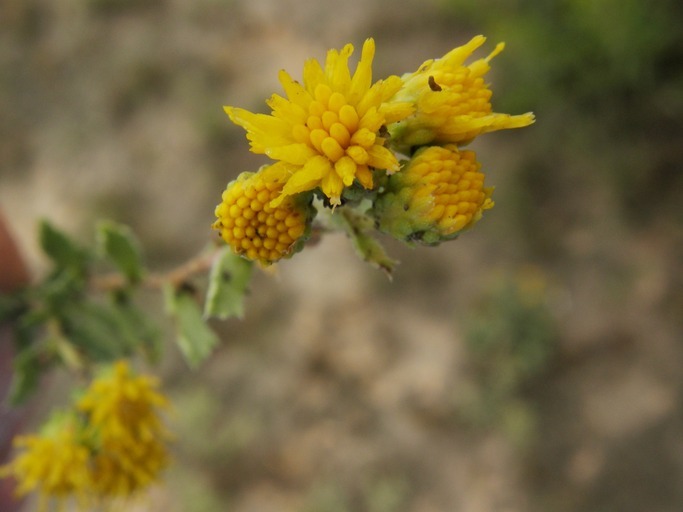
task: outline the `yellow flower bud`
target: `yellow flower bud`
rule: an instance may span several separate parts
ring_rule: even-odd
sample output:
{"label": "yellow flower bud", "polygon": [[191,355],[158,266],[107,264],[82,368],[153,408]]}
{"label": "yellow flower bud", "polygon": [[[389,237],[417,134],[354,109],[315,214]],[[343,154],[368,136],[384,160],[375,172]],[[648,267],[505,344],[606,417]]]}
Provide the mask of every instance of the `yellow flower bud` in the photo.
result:
{"label": "yellow flower bud", "polygon": [[[228,185],[222,196],[222,201],[216,208],[215,212],[217,219],[212,226],[231,247],[234,252],[254,261],[258,261],[266,265],[291,256],[302,248],[303,244],[310,234],[310,227],[315,211],[311,205],[311,194],[281,197],[285,181],[284,177],[272,170],[274,166],[267,166],[255,173],[245,172]],[[276,206],[271,205],[276,198],[280,198]]]}
{"label": "yellow flower bud", "polygon": [[426,147],[417,151],[412,159],[405,164],[401,170],[387,179],[385,188],[376,199],[373,209],[380,230],[396,238],[410,243],[418,242],[431,246],[454,238],[481,218],[483,210],[493,207],[493,202],[490,198],[493,188],[484,188],[484,177],[473,151],[459,151],[455,145],[445,147],[435,146]]}

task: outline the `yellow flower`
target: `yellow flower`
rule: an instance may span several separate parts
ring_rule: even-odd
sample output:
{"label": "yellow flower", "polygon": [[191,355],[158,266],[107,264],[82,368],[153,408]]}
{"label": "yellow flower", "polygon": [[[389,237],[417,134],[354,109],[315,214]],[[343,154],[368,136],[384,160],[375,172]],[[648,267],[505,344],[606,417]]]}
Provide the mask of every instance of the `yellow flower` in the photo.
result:
{"label": "yellow flower", "polygon": [[168,462],[167,443],[170,437],[159,416],[159,409],[167,406],[167,399],[157,391],[158,382],[149,376],[134,376],[124,360],[116,363],[110,373],[95,380],[71,412],[57,414],[47,424],[42,434],[18,437],[14,444],[24,450],[9,464],[0,468],[0,478],[12,476],[18,481],[17,494],[23,495],[35,490],[41,494],[41,510],[46,509],[51,499],[61,503],[75,497],[80,510],[91,510],[93,506],[105,507],[117,498],[127,498],[154,483]]}
{"label": "yellow flower", "polygon": [[166,398],[157,391],[158,382],[154,377],[133,374],[125,361],[118,361],[111,372],[95,380],[76,406],[86,417],[85,431],[93,445],[93,460],[92,464],[94,492],[100,497],[129,496],[153,483],[168,463],[167,442],[170,436],[159,416],[160,409],[169,406]]}
{"label": "yellow flower", "polygon": [[117,497],[128,497],[148,487],[157,481],[159,473],[167,466],[169,457],[165,443],[154,437],[144,440],[123,437],[119,439],[110,439],[102,442],[102,446],[94,457],[91,467],[94,491],[98,496],[110,498]]}
{"label": "yellow flower", "polygon": [[363,45],[360,59],[354,74],[349,73],[348,61],[354,47],[349,43],[340,51],[332,49],[328,52],[324,68],[315,58],[306,61],[303,72],[303,86],[283,70],[278,76],[287,98],[274,94],[267,103],[272,111],[271,115],[252,113],[240,108],[226,106],[225,110],[232,121],[245,129],[253,152],[268,155],[288,177],[281,193],[270,205],[276,207],[287,196],[320,188],[332,205],[340,205],[343,189],[352,185],[356,179],[366,190],[373,187],[372,169],[383,169],[390,173],[398,170],[399,164],[394,154],[384,146],[384,140],[380,133],[383,126],[398,121],[411,113],[412,106],[398,101],[386,103],[402,87],[401,79],[395,75],[372,84],[372,62],[375,51],[374,41],[368,38]]}
{"label": "yellow flower", "polygon": [[481,218],[483,210],[493,207],[492,188],[484,188],[484,177],[473,151],[459,151],[455,144],[444,147],[434,146],[419,149],[401,171],[389,177],[384,192],[379,195],[373,207],[373,212],[378,221],[380,230],[406,242],[418,242],[429,245],[435,245],[442,241],[454,238]]}
{"label": "yellow flower", "polygon": [[532,113],[512,116],[507,114],[493,113],[490,101],[492,92],[482,78],[490,69],[489,61],[504,49],[504,44],[500,42],[486,58],[479,59],[466,66],[463,62],[486,41],[482,35],[475,37],[463,46],[454,49],[441,58],[424,62],[415,73],[403,75],[404,85],[391,101],[415,103],[415,113],[406,119],[390,125],[389,129],[394,147],[408,155],[410,148],[432,144],[456,143],[462,145],[467,143],[480,134],[502,129],[523,127],[532,124],[535,118]]}
{"label": "yellow flower", "polygon": [[41,509],[45,509],[50,500],[61,502],[75,496],[83,503],[89,493],[92,483],[89,465],[89,450],[83,445],[79,426],[73,417],[61,417],[47,425],[43,433],[36,435],[19,436],[14,441],[14,445],[22,451],[15,459],[0,469],[0,477],[14,476],[18,483],[16,493],[21,496],[36,490],[41,496]]}
{"label": "yellow flower", "polygon": [[157,411],[168,405],[166,398],[157,391],[158,383],[156,378],[148,376],[135,376],[130,370],[126,361],[119,361],[114,365],[112,373],[95,379],[85,394],[78,402],[77,406],[80,411],[87,414],[89,427],[97,431],[101,439],[116,439],[122,437],[132,437],[138,439],[148,439],[165,430]]}
{"label": "yellow flower", "polygon": [[243,173],[235,180],[228,185],[222,196],[222,201],[216,208],[215,213],[218,220],[211,226],[218,231],[225,242],[229,244],[234,252],[254,261],[258,261],[265,265],[293,255],[301,249],[310,232],[310,227],[315,211],[310,205],[312,197],[309,193],[287,197],[276,206],[272,206],[274,200],[280,196],[284,185],[285,177],[278,174],[276,166],[266,166],[256,173]]}

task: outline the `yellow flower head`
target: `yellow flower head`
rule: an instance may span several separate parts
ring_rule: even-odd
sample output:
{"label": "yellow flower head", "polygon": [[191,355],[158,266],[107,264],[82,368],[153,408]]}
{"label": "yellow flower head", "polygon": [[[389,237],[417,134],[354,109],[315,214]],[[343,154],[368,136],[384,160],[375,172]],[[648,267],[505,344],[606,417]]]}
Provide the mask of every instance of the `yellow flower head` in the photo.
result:
{"label": "yellow flower head", "polygon": [[277,161],[276,165],[287,174],[287,180],[280,194],[270,205],[276,207],[287,196],[320,188],[332,205],[340,204],[343,190],[356,180],[367,189],[373,186],[372,169],[384,169],[389,173],[398,170],[399,165],[395,155],[384,146],[384,139],[379,135],[382,127],[402,119],[411,113],[413,107],[400,101],[386,102],[402,87],[401,79],[395,75],[372,84],[372,62],[375,51],[374,41],[368,38],[363,45],[360,60],[352,76],[347,63],[354,47],[349,43],[340,50],[328,51],[324,68],[316,59],[309,59],[304,65],[302,86],[283,70],[278,76],[287,98],[274,94],[267,103],[272,111],[271,115],[252,113],[243,109],[229,106],[224,108],[232,121],[246,129],[252,152],[264,154]]}
{"label": "yellow flower head", "polygon": [[281,196],[285,179],[275,166],[267,166],[255,173],[243,173],[235,180],[228,185],[222,196],[222,201],[216,208],[215,213],[218,220],[213,224],[213,228],[219,231],[224,241],[229,244],[234,252],[254,261],[267,265],[283,258],[290,257],[301,249],[310,232],[310,227],[315,211],[311,206],[312,194],[301,194],[285,198],[274,207],[272,201]]}
{"label": "yellow flower head", "polygon": [[152,485],[158,480],[158,476],[165,468],[169,461],[166,443],[154,437],[145,440],[126,438],[117,440],[111,439],[103,443],[103,447],[95,454],[91,464],[93,491],[97,496],[109,498],[120,497],[128,497]]}
{"label": "yellow flower head", "polygon": [[500,42],[486,58],[479,59],[468,65],[464,64],[465,60],[486,41],[482,35],[475,37],[463,46],[454,49],[441,58],[424,62],[417,71],[402,77],[404,85],[391,101],[412,102],[416,108],[415,113],[406,119],[389,126],[393,146],[407,154],[411,148],[431,144],[455,143],[464,145],[480,134],[502,129],[523,127],[532,124],[535,118],[532,113],[512,116],[507,114],[493,113],[490,101],[492,92],[482,78],[490,69],[489,61],[504,49],[504,44]]}
{"label": "yellow flower head", "polygon": [[110,372],[94,380],[90,387],[78,402],[77,408],[87,415],[89,428],[96,432],[103,441],[125,437],[144,440],[152,438],[165,431],[158,410],[168,406],[166,398],[157,391],[158,383],[156,378],[144,375],[136,376],[131,371],[126,361],[118,361]]}
{"label": "yellow flower head", "polygon": [[159,416],[159,409],[167,406],[167,400],[157,391],[158,383],[153,377],[133,375],[126,362],[122,361],[115,364],[111,371],[94,381],[72,411],[55,415],[47,424],[40,435],[21,436],[16,439],[15,445],[23,451],[9,464],[0,468],[0,478],[12,476],[18,481],[17,494],[22,495],[36,490],[41,494],[42,510],[46,509],[51,499],[61,503],[73,498],[77,499],[79,510],[90,510],[118,498],[127,498],[157,481],[160,473],[168,463],[167,443],[170,437]]}
{"label": "yellow flower head", "polygon": [[89,470],[89,451],[82,443],[79,426],[73,417],[59,417],[58,421],[49,423],[40,435],[30,435],[17,437],[13,444],[22,451],[14,460],[0,469],[0,477],[14,476],[18,483],[16,493],[21,496],[34,491],[39,492],[44,509],[50,499],[60,501],[68,499],[74,496],[85,499],[92,482]]}
{"label": "yellow flower head", "polygon": [[459,151],[454,144],[445,147],[433,146],[420,149],[401,171],[389,177],[384,191],[377,198],[373,210],[382,231],[406,242],[418,242],[429,245],[435,245],[442,241],[454,238],[481,218],[483,210],[493,207],[493,202],[490,198],[493,189],[484,187],[484,177],[473,151]]}
{"label": "yellow flower head", "polygon": [[169,406],[166,398],[157,391],[158,382],[154,377],[133,374],[125,361],[118,361],[110,372],[95,380],[82,398],[78,401],[77,408],[87,417],[85,430],[93,445],[92,473],[93,477],[93,492],[99,497],[127,497],[155,482],[168,462],[167,442],[170,436],[163,424],[159,415],[160,409]]}

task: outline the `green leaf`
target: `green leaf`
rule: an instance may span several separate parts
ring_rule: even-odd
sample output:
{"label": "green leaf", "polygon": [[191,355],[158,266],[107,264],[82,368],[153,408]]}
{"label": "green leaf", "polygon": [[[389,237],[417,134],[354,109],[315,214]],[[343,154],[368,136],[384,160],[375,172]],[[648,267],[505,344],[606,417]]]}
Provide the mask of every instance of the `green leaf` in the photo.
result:
{"label": "green leaf", "polygon": [[203,318],[200,306],[190,290],[183,288],[176,289],[169,283],[164,288],[166,310],[175,320],[177,332],[177,343],[183,355],[191,368],[195,368],[209,356],[219,341],[217,335],[209,327]]}
{"label": "green leaf", "polygon": [[79,246],[63,232],[57,229],[44,219],[39,225],[39,242],[42,249],[55,264],[58,267],[75,268],[83,272],[90,258],[89,252]]}
{"label": "green leaf", "polygon": [[142,280],[143,270],[141,253],[138,242],[131,230],[126,226],[107,221],[99,223],[97,231],[97,236],[98,248],[101,254],[111,260],[123,274],[132,285]]}
{"label": "green leaf", "polygon": [[252,262],[241,257],[232,252],[229,247],[224,247],[216,257],[210,272],[208,289],[204,312],[205,318],[213,317],[224,319],[231,317],[243,318],[244,313],[244,299],[251,278],[253,266]]}
{"label": "green leaf", "polygon": [[13,406],[17,406],[21,404],[36,390],[41,374],[45,369],[39,353],[33,346],[17,353],[13,359],[13,368],[14,372],[9,393],[9,403]]}
{"label": "green leaf", "polygon": [[94,361],[111,361],[131,353],[140,341],[130,335],[126,322],[111,305],[98,303],[90,301],[81,301],[66,305],[60,312],[63,335],[88,358]]}
{"label": "green leaf", "polygon": [[12,294],[0,294],[0,325],[6,322],[11,322],[17,318],[26,310],[27,306],[21,293],[14,293]]}
{"label": "green leaf", "polygon": [[125,297],[116,297],[114,303],[113,310],[120,322],[122,329],[122,335],[129,343],[137,348],[141,348],[150,361],[155,362],[160,358],[161,352],[161,333],[159,328],[141,309],[137,307]]}

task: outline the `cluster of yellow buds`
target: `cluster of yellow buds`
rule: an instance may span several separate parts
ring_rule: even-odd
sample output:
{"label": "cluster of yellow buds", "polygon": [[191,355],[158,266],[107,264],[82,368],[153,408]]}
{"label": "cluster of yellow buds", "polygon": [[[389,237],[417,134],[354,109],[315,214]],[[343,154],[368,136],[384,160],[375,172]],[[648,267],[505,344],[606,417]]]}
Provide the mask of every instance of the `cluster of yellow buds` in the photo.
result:
{"label": "cluster of yellow buds", "polygon": [[286,97],[274,94],[267,102],[272,114],[256,114],[237,107],[224,107],[231,120],[245,129],[253,152],[267,155],[275,162],[253,174],[248,172],[229,184],[216,211],[217,220],[213,226],[236,253],[267,265],[300,250],[310,233],[315,212],[310,203],[317,196],[324,207],[333,209],[368,199],[373,203],[366,213],[375,219],[379,229],[401,240],[432,245],[447,240],[473,225],[492,204],[491,189],[483,186],[484,177],[473,152],[459,149],[481,134],[497,130],[528,126],[535,121],[532,113],[512,116],[492,112],[491,92],[483,77],[490,70],[490,60],[504,49],[502,42],[486,57],[465,65],[465,61],[485,42],[484,36],[478,36],[439,59],[426,60],[415,72],[372,82],[373,39],[366,39],[355,72],[350,71],[348,61],[354,46],[328,52],[324,67],[314,58],[306,62],[301,83],[282,70],[279,77]]}
{"label": "cluster of yellow buds", "polygon": [[168,464],[168,443],[171,436],[162,423],[159,411],[168,405],[166,398],[158,392],[158,382],[150,376],[133,374],[126,362],[120,361],[95,380],[70,411],[60,413],[51,419],[40,434],[21,436],[15,440],[15,445],[20,451],[14,460],[0,468],[0,477],[13,477],[17,482],[17,494],[21,496],[37,490],[40,496],[41,508],[46,510],[52,500],[60,504],[73,499],[80,510],[90,510],[94,507],[105,507],[116,500],[129,498],[148,488],[157,481],[161,472]]}

